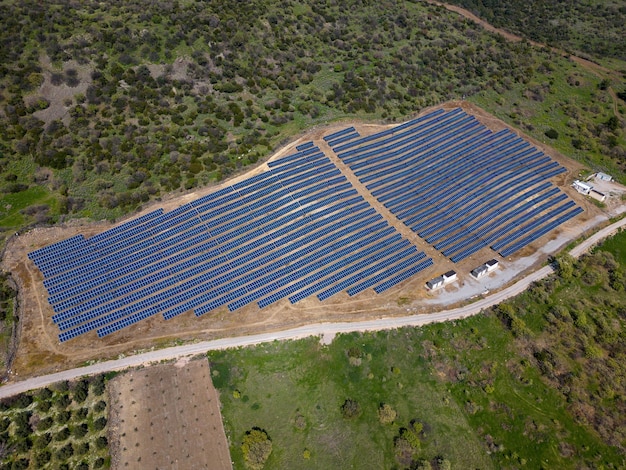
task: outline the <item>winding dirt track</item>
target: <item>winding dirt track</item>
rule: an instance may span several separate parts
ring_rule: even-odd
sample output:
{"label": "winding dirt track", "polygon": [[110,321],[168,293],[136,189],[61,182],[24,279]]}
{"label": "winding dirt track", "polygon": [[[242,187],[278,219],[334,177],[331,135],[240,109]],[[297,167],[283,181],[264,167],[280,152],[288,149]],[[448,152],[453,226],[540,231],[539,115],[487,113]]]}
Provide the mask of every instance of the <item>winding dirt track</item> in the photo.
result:
{"label": "winding dirt track", "polygon": [[[0,387],[0,399],[30,390],[43,387],[59,381],[74,379],[83,376],[124,369],[187,356],[203,354],[208,351],[246,346],[278,340],[289,340],[315,336],[333,336],[338,333],[361,331],[376,331],[411,326],[419,326],[432,323],[459,319],[474,315],[487,308],[519,294],[528,288],[532,283],[548,276],[552,271],[551,266],[546,266],[529,274],[509,287],[468,305],[427,315],[415,315],[356,322],[318,323],[281,331],[206,341],[158,350],[110,361],[103,362],[80,368],[71,369],[53,374],[37,377]],[[572,249],[569,254],[577,258],[602,240],[610,236],[626,225],[626,217],[599,231]]]}

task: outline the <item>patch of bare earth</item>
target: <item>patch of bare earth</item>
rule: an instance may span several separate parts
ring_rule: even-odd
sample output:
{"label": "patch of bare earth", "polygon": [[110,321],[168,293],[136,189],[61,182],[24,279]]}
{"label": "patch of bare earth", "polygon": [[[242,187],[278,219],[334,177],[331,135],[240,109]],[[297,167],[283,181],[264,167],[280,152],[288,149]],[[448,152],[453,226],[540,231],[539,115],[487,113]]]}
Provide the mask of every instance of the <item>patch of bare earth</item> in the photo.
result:
{"label": "patch of bare earth", "polygon": [[109,384],[111,409],[109,429],[112,460],[111,469],[161,469],[182,470],[193,469],[232,470],[228,444],[222,424],[218,394],[211,381],[208,361],[204,359],[180,361],[175,364],[163,364],[128,372],[113,379]]}
{"label": "patch of bare earth", "polygon": [[[43,71],[44,81],[37,92],[26,98],[26,104],[36,101],[40,96],[49,101],[49,106],[45,109],[37,111],[32,115],[42,120],[46,125],[55,120],[62,120],[66,125],[69,124],[69,111],[76,103],[74,99],[77,94],[85,94],[92,81],[91,75],[92,67],[88,65],[81,65],[74,61],[65,62],[60,70],[56,70],[47,56],[43,56],[40,60]],[[52,83],[52,73],[59,73],[64,74],[69,70],[75,71],[76,79],[75,86],[70,86],[65,83],[56,85]]]}

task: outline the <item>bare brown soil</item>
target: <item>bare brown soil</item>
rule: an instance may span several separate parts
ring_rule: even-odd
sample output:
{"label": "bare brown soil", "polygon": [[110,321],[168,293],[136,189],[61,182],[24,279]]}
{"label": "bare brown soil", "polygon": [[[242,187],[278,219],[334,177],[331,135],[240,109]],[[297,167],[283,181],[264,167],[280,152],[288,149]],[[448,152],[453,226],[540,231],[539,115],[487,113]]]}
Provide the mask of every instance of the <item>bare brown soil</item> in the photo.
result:
{"label": "bare brown soil", "polygon": [[[57,341],[58,329],[51,320],[53,312],[47,301],[47,292],[43,286],[41,273],[27,257],[27,253],[35,249],[80,233],[89,236],[111,227],[108,223],[88,223],[80,220],[64,226],[35,229],[12,239],[3,262],[4,269],[13,272],[19,284],[22,297],[21,327],[22,333],[13,370],[19,377],[40,375],[78,366],[88,361],[114,358],[120,355],[174,344],[183,341],[204,340],[281,330],[311,323],[330,321],[352,321],[404,315],[409,311],[413,313],[429,313],[442,307],[421,301],[433,298],[424,287],[426,281],[450,269],[458,271],[460,286],[468,276],[469,271],[494,256],[494,252],[486,248],[460,263],[455,265],[410,231],[370,195],[364,189],[352,174],[323,143],[322,136],[353,124],[361,135],[369,135],[390,126],[356,122],[342,122],[323,128],[314,129],[280,150],[267,160],[274,159],[293,151],[297,144],[313,139],[340,168],[366,200],[406,237],[435,261],[434,266],[380,295],[375,295],[371,289],[353,297],[341,293],[322,303],[314,296],[292,306],[286,299],[261,310],[254,303],[232,313],[223,307],[198,318],[189,312],[167,321],[158,315],[101,339],[93,332],[78,337],[64,343]],[[568,172],[555,178],[554,182],[585,209],[585,213],[527,248],[522,255],[533,254],[550,240],[565,236],[573,239],[580,235],[583,225],[603,212],[569,187],[572,180],[578,178],[581,165],[559,154],[545,145],[514,129],[518,134],[531,141],[566,168]],[[459,106],[496,132],[508,125],[468,102],[457,101],[443,105],[447,110]],[[143,213],[162,207],[168,211],[217,189],[213,186],[183,195],[173,195],[146,208]],[[263,163],[246,173],[238,175],[222,184],[229,184],[267,169],[267,165]],[[519,276],[545,261],[546,255],[536,255]],[[431,112],[434,108],[428,108],[419,114]]]}
{"label": "bare brown soil", "polygon": [[110,407],[109,440],[111,449],[112,469],[185,469],[232,470],[228,444],[222,424],[218,394],[211,381],[208,360],[204,359],[182,360],[174,364],[163,364],[127,372],[109,381]]}

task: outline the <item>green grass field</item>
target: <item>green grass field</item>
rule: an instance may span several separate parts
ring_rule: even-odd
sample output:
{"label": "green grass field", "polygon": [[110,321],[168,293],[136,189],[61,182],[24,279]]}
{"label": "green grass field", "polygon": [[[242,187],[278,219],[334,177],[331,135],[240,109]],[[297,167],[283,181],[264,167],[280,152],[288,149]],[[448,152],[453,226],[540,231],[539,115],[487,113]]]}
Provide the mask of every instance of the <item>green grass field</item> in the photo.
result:
{"label": "green grass field", "polygon": [[[396,457],[394,440],[413,420],[422,424],[421,447],[412,457],[414,467],[429,462],[436,469],[441,458],[448,460],[453,468],[544,468],[548,469],[623,468],[626,463],[619,437],[623,431],[622,379],[626,369],[610,358],[623,355],[624,318],[623,279],[618,277],[625,267],[626,232],[621,232],[574,266],[573,275],[559,279],[556,275],[495,310],[460,321],[367,334],[354,333],[337,336],[330,345],[322,345],[317,338],[268,344],[250,348],[209,353],[213,380],[221,395],[224,420],[236,468],[245,468],[240,446],[245,432],[255,426],[266,430],[274,446],[265,468],[407,468]],[[392,424],[381,424],[376,411],[383,402],[391,405],[398,415]],[[349,420],[342,416],[341,406],[347,398],[358,401],[362,414]],[[569,309],[574,320],[557,320],[554,315],[567,316],[563,309]],[[602,308],[592,307],[589,298]],[[311,457],[304,459],[306,449]]]}

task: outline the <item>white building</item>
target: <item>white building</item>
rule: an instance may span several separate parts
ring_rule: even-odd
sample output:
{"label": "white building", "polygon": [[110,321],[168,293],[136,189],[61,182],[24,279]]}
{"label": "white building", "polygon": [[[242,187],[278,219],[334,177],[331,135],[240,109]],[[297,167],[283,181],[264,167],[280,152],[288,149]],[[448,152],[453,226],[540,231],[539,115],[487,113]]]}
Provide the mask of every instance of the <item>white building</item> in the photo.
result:
{"label": "white building", "polygon": [[431,290],[435,290],[442,287],[447,284],[448,284],[457,280],[457,275],[455,271],[452,270],[447,272],[442,275],[432,279],[426,283],[427,288]]}
{"label": "white building", "polygon": [[482,265],[470,271],[470,273],[475,279],[479,279],[488,274],[488,271],[486,265]]}
{"label": "white building", "polygon": [[499,263],[496,259],[492,259],[471,271],[470,273],[475,279],[479,279],[484,276],[498,268]]}
{"label": "white building", "polygon": [[432,279],[427,282],[426,285],[428,289],[433,290],[443,287],[444,283],[444,279],[442,275]]}
{"label": "white building", "polygon": [[586,183],[582,182],[578,180],[575,180],[572,185],[579,193],[583,194],[588,195],[593,188],[594,187]]}
{"label": "white building", "polygon": [[485,263],[485,265],[487,268],[488,272],[491,272],[499,267],[499,262],[495,259],[491,259]]}
{"label": "white building", "polygon": [[598,172],[595,174],[595,178],[602,181],[608,181],[608,182],[612,181],[612,176],[602,172]]}

